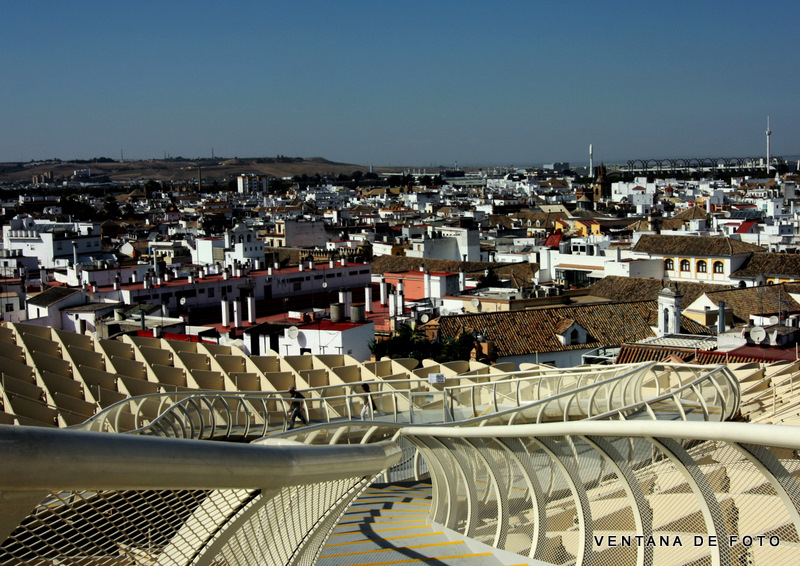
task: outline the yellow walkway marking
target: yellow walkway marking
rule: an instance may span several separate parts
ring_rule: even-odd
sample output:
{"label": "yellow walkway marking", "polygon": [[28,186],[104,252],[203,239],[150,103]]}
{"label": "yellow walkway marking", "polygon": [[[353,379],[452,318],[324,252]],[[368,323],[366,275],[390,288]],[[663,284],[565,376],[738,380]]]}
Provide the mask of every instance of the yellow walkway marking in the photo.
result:
{"label": "yellow walkway marking", "polygon": [[[418,526],[413,526],[399,527],[383,529],[372,529],[369,531],[374,533],[387,531],[413,529],[426,528],[430,528],[430,526],[424,523]],[[360,533],[363,534],[364,532],[360,530],[350,531],[339,533],[332,533],[331,536],[343,536],[343,535]]]}
{"label": "yellow walkway marking", "polygon": [[391,551],[396,551],[400,549],[414,549],[427,548],[441,546],[446,546],[456,544],[464,544],[460,541],[449,541],[445,542],[408,546],[404,546],[360,551],[354,552],[335,554],[322,555],[321,558],[325,558],[370,554]]}
{"label": "yellow walkway marking", "polygon": [[376,513],[373,515],[363,515],[363,513],[373,513],[373,511],[355,511],[351,512],[345,513],[345,518],[360,519],[368,519],[371,517],[396,517],[394,518],[403,517],[426,517],[429,515],[426,513],[413,513],[406,515],[385,515],[382,513]]}
{"label": "yellow walkway marking", "polygon": [[[418,507],[430,507],[430,503],[411,503],[407,501],[396,501],[392,503],[392,506],[397,505],[415,505]],[[377,501],[365,500],[364,499],[352,504],[355,505],[365,505],[369,503],[385,503],[382,501]]]}
{"label": "yellow walkway marking", "polygon": [[357,544],[361,544],[366,542],[385,541],[400,540],[400,539],[424,537],[425,536],[444,535],[443,531],[439,532],[423,533],[412,535],[406,535],[394,537],[384,537],[366,538],[368,539],[354,541],[337,543],[330,543],[325,546],[327,547],[340,546]]}
{"label": "yellow walkway marking", "polygon": [[[338,523],[341,525],[346,524],[357,524],[361,523],[374,524],[374,520],[383,519],[423,519],[427,517],[427,514],[417,514],[415,515],[381,515],[362,517],[346,517]],[[373,522],[369,520],[373,518]]]}
{"label": "yellow walkway marking", "polygon": [[349,566],[388,566],[396,564],[433,562],[450,559],[455,559],[472,557],[491,556],[491,553],[481,553],[479,554],[469,554],[446,556],[431,558],[409,559],[398,560],[394,561],[352,564]]}
{"label": "yellow walkway marking", "polygon": [[[427,524],[427,521],[423,520],[401,520],[399,521],[377,521],[368,523],[370,526],[375,525],[393,524],[414,523],[418,523]],[[350,526],[360,524],[364,524],[362,521],[355,522],[339,523],[343,525]]]}

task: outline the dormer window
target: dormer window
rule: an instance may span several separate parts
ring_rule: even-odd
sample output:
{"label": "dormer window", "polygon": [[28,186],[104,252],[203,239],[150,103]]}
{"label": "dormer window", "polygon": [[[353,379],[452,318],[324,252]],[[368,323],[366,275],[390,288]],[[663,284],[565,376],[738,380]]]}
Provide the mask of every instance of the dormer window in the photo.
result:
{"label": "dormer window", "polygon": [[579,344],[584,344],[587,342],[588,334],[585,328],[572,319],[563,319],[557,323],[554,329],[555,333],[562,345],[567,346]]}

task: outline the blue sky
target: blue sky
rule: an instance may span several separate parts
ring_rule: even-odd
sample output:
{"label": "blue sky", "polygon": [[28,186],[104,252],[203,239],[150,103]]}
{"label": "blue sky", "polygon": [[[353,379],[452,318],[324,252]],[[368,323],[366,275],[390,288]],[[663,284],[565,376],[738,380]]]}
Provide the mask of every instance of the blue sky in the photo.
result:
{"label": "blue sky", "polygon": [[5,27],[0,35],[0,68],[5,81],[0,92],[0,161],[107,157],[144,158],[181,155],[185,157],[216,156],[320,156],[337,161],[373,165],[530,164],[566,160],[576,163],[588,162],[588,144],[594,144],[595,162],[636,158],[744,156],[764,155],[766,116],[771,115],[773,155],[800,154],[800,75],[797,71],[797,2],[593,2],[587,1],[425,2],[285,1],[281,2],[131,1],[75,2],[3,1]]}

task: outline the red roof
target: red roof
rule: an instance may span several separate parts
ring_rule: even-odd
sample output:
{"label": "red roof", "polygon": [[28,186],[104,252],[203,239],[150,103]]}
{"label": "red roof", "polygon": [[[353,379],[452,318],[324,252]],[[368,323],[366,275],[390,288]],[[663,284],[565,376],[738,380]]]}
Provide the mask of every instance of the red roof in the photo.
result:
{"label": "red roof", "polygon": [[559,245],[564,235],[560,233],[554,233],[549,236],[546,240],[544,246],[547,247],[557,248]]}
{"label": "red roof", "polygon": [[744,221],[738,228],[735,233],[740,234],[750,233],[753,227],[756,223],[756,221]]}

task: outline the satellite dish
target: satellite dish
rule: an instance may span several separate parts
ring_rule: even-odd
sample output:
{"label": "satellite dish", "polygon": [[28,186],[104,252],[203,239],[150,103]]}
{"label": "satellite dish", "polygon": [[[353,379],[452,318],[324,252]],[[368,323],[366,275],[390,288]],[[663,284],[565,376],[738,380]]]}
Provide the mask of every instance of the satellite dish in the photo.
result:
{"label": "satellite dish", "polygon": [[446,316],[450,314],[449,310],[446,308],[442,308],[441,307],[440,312],[442,316]]}
{"label": "satellite dish", "polygon": [[480,301],[478,298],[473,298],[471,301],[471,303],[472,307],[476,308],[480,307],[481,302]]}
{"label": "satellite dish", "polygon": [[180,302],[181,305],[185,305],[187,301],[186,297],[181,297],[179,302]]}
{"label": "satellite dish", "polygon": [[430,318],[431,317],[427,314],[422,314],[422,315],[420,318],[420,319],[422,323],[426,323],[429,322]]}
{"label": "satellite dish", "polygon": [[322,286],[323,288],[327,288],[328,285],[326,281],[325,280],[322,284]]}
{"label": "satellite dish", "polygon": [[766,331],[761,326],[755,326],[750,331],[750,337],[754,342],[758,344],[762,342],[766,337]]}
{"label": "satellite dish", "polygon": [[774,315],[770,317],[769,321],[770,325],[775,325],[779,324],[779,318],[776,316]]}
{"label": "satellite dish", "polygon": [[288,338],[292,340],[296,340],[299,334],[299,330],[296,326],[292,326],[288,328],[287,333]]}

